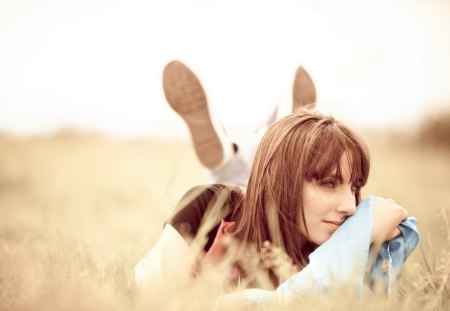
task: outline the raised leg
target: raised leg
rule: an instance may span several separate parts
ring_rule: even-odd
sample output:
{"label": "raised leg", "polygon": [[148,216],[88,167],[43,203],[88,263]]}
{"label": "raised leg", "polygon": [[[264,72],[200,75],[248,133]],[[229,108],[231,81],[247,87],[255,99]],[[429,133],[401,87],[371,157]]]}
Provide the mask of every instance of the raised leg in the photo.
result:
{"label": "raised leg", "polygon": [[163,85],[165,96],[172,109],[180,115],[188,126],[192,139],[195,151],[200,162],[207,168],[212,169],[219,167],[233,152],[233,147],[231,143],[227,141],[226,137],[221,127],[215,125],[209,111],[206,95],[198,78],[186,65],[179,61],[172,61],[165,66],[163,73]]}
{"label": "raised leg", "polygon": [[311,77],[305,69],[301,66],[299,66],[296,71],[294,80],[293,85],[293,95],[292,112],[296,112],[302,109],[307,108],[314,108],[316,101],[316,91],[314,83]]}

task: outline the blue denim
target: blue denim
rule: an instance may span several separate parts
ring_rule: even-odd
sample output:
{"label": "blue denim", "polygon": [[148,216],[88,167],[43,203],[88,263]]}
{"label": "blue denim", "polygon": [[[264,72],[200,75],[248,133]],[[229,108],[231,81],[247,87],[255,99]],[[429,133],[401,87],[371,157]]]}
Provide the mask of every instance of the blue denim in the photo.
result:
{"label": "blue denim", "polygon": [[390,241],[383,243],[383,244],[374,263],[371,268],[370,285],[381,284],[384,288],[387,294],[389,295],[397,280],[403,268],[403,264],[418,244],[419,238],[417,227],[417,220],[413,217],[411,217],[401,223],[399,227],[402,235]]}
{"label": "blue denim", "polygon": [[360,202],[355,213],[344,222],[327,241],[318,247],[309,257],[310,263],[304,268],[279,285],[275,292],[254,289],[241,291],[238,296],[249,303],[269,303],[292,294],[299,294],[311,296],[328,291],[333,286],[345,285],[350,283],[355,285],[362,295],[365,291],[364,278],[367,271],[370,271],[370,279],[372,284],[381,282],[389,294],[402,269],[404,262],[417,246],[419,238],[416,219],[411,217],[401,223],[399,227],[402,235],[382,245],[373,264],[369,262],[369,254],[371,250],[371,237],[373,229],[373,207],[374,197],[372,196]]}
{"label": "blue denim", "polygon": [[373,230],[373,197],[369,197],[358,205],[355,214],[347,219],[326,242],[319,246],[309,257],[309,265],[278,286],[276,291],[282,293],[292,293],[305,294],[313,296],[320,292],[326,291],[329,287],[351,282],[359,288],[363,288],[363,284],[369,253],[372,232]]}
{"label": "blue denim", "polygon": [[[302,292],[308,290],[311,295],[311,281],[315,284],[314,288],[325,292],[331,285],[348,282],[352,282],[358,286],[362,292],[364,288],[364,276],[367,268],[370,250],[374,248],[370,244],[373,227],[373,195],[360,203],[354,215],[348,218],[325,243],[318,247],[309,257],[310,261],[309,265],[276,288],[280,292]],[[407,258],[417,246],[419,239],[418,231],[416,226],[417,222],[416,218],[411,217],[401,223],[399,227],[402,235],[390,241],[383,243],[373,264],[369,269],[371,285],[381,283],[389,295],[397,279]],[[306,278],[310,281],[305,283]]]}
{"label": "blue denim", "polygon": [[[306,293],[313,296],[316,291],[325,291],[335,284],[350,282],[358,287],[362,293],[364,289],[364,278],[370,251],[373,247],[370,243],[373,226],[373,199],[372,195],[359,204],[354,215],[348,218],[331,237],[330,239],[320,246],[309,256],[310,262],[303,270],[295,274],[285,282],[280,285],[276,290],[283,293]],[[416,225],[418,220],[411,217],[401,223],[399,227],[402,235],[390,241],[383,243],[375,260],[370,268],[370,285],[382,284],[389,295],[399,275],[407,258],[415,249],[419,240],[419,236]]]}

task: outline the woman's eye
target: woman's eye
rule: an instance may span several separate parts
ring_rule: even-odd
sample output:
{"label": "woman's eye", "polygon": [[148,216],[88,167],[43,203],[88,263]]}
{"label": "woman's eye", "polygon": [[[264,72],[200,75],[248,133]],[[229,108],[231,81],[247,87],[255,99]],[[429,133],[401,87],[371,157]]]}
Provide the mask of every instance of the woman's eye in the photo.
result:
{"label": "woman's eye", "polygon": [[322,183],[321,181],[321,186],[325,187],[326,188],[332,189],[336,187],[336,182],[334,181],[323,181]]}

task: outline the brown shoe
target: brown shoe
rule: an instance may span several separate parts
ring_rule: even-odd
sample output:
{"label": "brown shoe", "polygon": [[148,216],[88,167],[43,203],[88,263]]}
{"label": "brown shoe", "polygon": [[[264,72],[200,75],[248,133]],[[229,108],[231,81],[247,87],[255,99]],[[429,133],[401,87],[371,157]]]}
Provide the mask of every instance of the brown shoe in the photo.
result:
{"label": "brown shoe", "polygon": [[301,66],[299,66],[296,71],[293,86],[293,95],[292,112],[298,111],[304,108],[314,108],[316,101],[316,92],[313,80],[305,69]]}
{"label": "brown shoe", "polygon": [[186,65],[179,61],[172,61],[165,66],[163,73],[163,87],[166,99],[174,111],[178,113],[186,123],[190,131],[195,151],[201,163],[208,168],[212,169],[218,167],[225,159],[232,145],[224,143],[225,137],[224,133],[218,131],[214,125],[209,112],[206,95],[199,80],[196,76]]}

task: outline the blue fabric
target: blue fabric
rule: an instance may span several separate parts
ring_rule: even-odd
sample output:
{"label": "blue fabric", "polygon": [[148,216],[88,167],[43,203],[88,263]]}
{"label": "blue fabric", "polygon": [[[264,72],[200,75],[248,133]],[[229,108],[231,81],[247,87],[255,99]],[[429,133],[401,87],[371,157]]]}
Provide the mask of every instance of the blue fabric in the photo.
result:
{"label": "blue fabric", "polygon": [[[360,203],[354,215],[348,218],[328,240],[314,251],[309,257],[310,261],[309,265],[276,288],[280,292],[303,292],[307,290],[309,295],[314,294],[316,290],[325,291],[332,285],[337,285],[350,282],[354,283],[363,293],[364,272],[368,264],[369,248],[373,248],[370,243],[373,226],[373,195]],[[402,234],[393,240],[383,243],[373,265],[369,268],[371,272],[370,279],[372,285],[381,284],[389,295],[402,270],[404,262],[416,247],[419,240],[416,218],[410,217],[398,226]],[[311,279],[315,286],[311,291]],[[309,282],[305,282],[305,278],[310,278]],[[312,273],[313,279],[308,273]]]}
{"label": "blue fabric", "polygon": [[419,238],[417,227],[417,221],[414,217],[410,217],[399,225],[399,228],[402,234],[398,237],[390,241],[383,243],[383,244],[375,261],[371,268],[371,272],[370,283],[372,287],[378,284],[383,286],[387,294],[390,294],[403,268],[403,264],[418,244]]}
{"label": "blue fabric", "polygon": [[404,262],[416,247],[419,239],[417,228],[417,220],[411,217],[401,223],[399,227],[402,235],[382,245],[372,266],[367,268],[371,245],[371,237],[373,229],[373,211],[374,197],[372,196],[360,202],[354,215],[348,218],[325,243],[318,247],[309,257],[310,263],[303,269],[295,274],[283,283],[273,292],[255,289],[242,291],[234,296],[244,300],[249,303],[267,303],[286,298],[292,294],[300,294],[313,296],[321,292],[327,292],[332,286],[351,283],[357,287],[361,294],[365,292],[364,279],[366,271],[370,271],[370,279],[372,284],[381,283],[389,294],[402,269]]}

